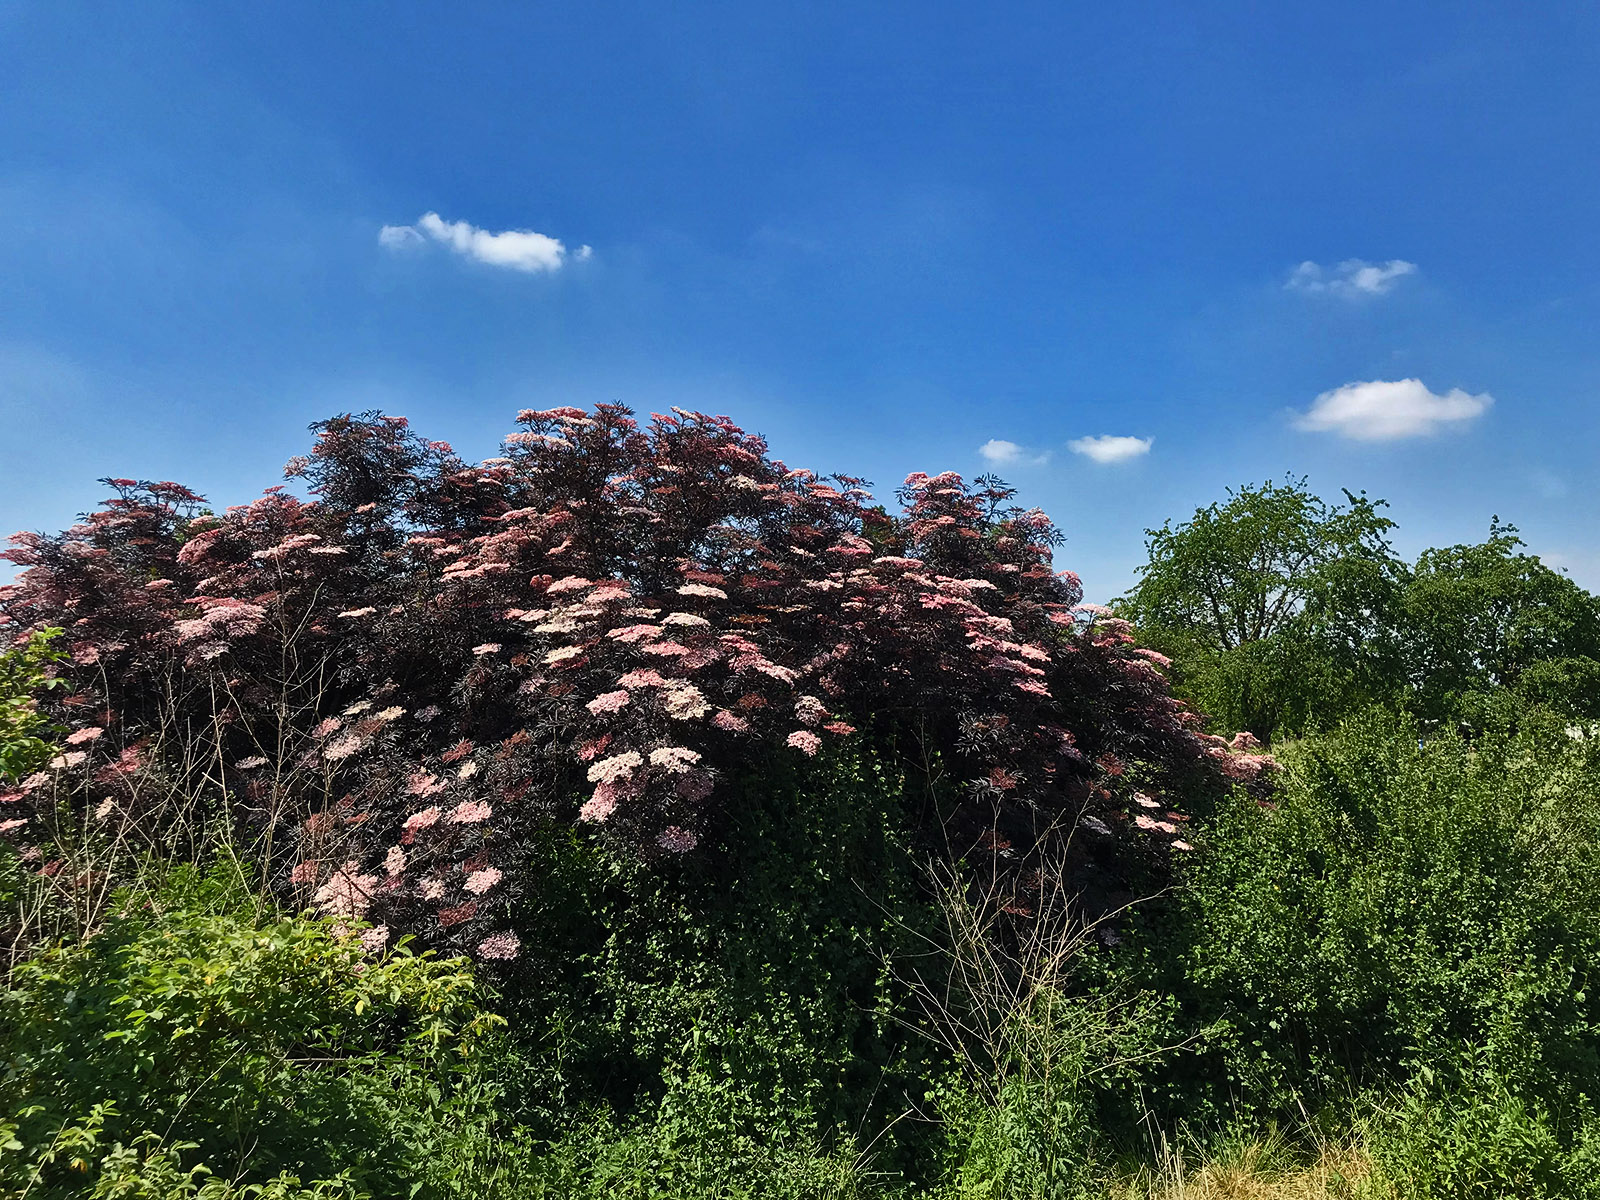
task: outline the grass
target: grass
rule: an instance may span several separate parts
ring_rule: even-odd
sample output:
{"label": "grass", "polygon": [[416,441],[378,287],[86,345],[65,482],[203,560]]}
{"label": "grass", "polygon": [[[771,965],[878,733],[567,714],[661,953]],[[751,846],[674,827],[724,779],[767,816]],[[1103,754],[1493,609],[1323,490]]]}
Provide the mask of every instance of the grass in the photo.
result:
{"label": "grass", "polygon": [[1208,1156],[1192,1158],[1177,1146],[1163,1146],[1154,1165],[1144,1165],[1118,1179],[1108,1191],[1108,1200],[1387,1200],[1393,1192],[1381,1182],[1371,1157],[1358,1142],[1320,1141],[1310,1155],[1279,1135],[1215,1147]]}

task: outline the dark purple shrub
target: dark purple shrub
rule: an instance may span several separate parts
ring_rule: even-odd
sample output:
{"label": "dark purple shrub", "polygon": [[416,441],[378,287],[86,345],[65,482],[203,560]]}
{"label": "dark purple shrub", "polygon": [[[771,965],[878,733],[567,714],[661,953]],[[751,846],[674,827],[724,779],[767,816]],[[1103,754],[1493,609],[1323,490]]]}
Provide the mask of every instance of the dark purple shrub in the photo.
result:
{"label": "dark purple shrub", "polygon": [[1061,535],[1043,513],[1009,506],[1013,493],[996,480],[913,474],[899,490],[900,516],[872,506],[862,480],[789,468],[726,418],[674,410],[641,428],[624,407],[523,411],[500,456],[473,467],[390,416],[344,416],[316,425],[317,445],[285,471],[310,485],[309,503],[274,487],[253,504],[198,516],[202,498],[174,484],[108,480],[117,497],[60,536],[18,535],[7,557],[27,569],[0,594],[0,626],[14,639],[45,625],[65,626],[73,689],[60,713],[75,729],[68,752],[3,799],[44,825],[60,805],[171,847],[175,833],[154,814],[174,796],[249,833],[270,885],[289,901],[376,920],[493,958],[516,955],[516,935],[500,931],[530,830],[553,819],[575,820],[654,858],[692,855],[719,818],[719,774],[767,755],[821,756],[834,739],[870,737],[950,798],[938,818],[954,849],[999,852],[1046,829],[1085,827],[1104,838],[1178,834],[1162,795],[1180,771],[1210,766],[1215,777],[1254,778],[1266,759],[1231,752],[1170,695],[1156,654],[1135,648],[1124,624],[1082,600],[1077,577],[1050,564]]}

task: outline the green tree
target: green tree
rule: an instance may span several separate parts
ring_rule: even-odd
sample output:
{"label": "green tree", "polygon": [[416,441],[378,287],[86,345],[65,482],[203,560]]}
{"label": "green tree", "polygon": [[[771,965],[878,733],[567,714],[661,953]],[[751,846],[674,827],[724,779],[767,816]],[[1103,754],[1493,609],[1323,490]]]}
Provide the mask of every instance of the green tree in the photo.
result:
{"label": "green tree", "polygon": [[1173,658],[1176,688],[1225,728],[1248,730],[1265,740],[1323,722],[1397,689],[1400,678],[1392,615],[1406,579],[1405,565],[1394,555],[1387,536],[1395,524],[1382,513],[1385,503],[1345,491],[1345,504],[1331,506],[1307,490],[1304,478],[1230,490],[1227,500],[1197,510],[1189,521],[1146,531],[1148,558],[1136,587],[1117,605],[1138,627],[1143,640]]}
{"label": "green tree", "polygon": [[1525,551],[1515,527],[1493,519],[1485,542],[1431,549],[1421,554],[1403,596],[1402,613],[1411,706],[1425,720],[1464,719],[1470,723],[1496,693],[1543,704],[1571,716],[1600,719],[1600,599]]}

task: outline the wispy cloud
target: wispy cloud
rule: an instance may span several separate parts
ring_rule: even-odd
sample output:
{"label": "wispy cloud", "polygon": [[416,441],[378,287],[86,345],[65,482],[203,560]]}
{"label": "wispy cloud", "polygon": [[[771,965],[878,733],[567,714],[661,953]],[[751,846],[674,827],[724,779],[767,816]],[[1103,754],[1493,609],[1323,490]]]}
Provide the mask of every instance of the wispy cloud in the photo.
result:
{"label": "wispy cloud", "polygon": [[1098,463],[1105,464],[1121,463],[1148,454],[1154,439],[1129,436],[1102,435],[1081,437],[1068,443],[1069,449]]}
{"label": "wispy cloud", "polygon": [[546,273],[558,271],[569,258],[580,262],[591,256],[591,248],[585,244],[570,253],[559,239],[529,230],[487,231],[463,221],[446,222],[437,213],[428,212],[413,225],[385,225],[378,231],[379,244],[393,252],[423,246],[429,239],[445,245],[458,254],[485,264],[532,273]]}
{"label": "wispy cloud", "polygon": [[992,439],[979,447],[978,453],[988,462],[996,466],[1038,466],[1047,463],[1050,457],[1048,452],[1039,453],[1013,442],[1001,439]]}
{"label": "wispy cloud", "polygon": [[1394,381],[1353,382],[1320,394],[1296,422],[1297,429],[1314,432],[1332,432],[1349,439],[1364,441],[1386,441],[1433,434],[1446,427],[1463,425],[1481,416],[1494,402],[1489,394],[1472,395],[1458,388],[1441,395],[1433,393],[1417,378]]}
{"label": "wispy cloud", "polygon": [[1418,271],[1416,264],[1397,259],[1376,265],[1359,259],[1350,259],[1326,269],[1316,262],[1306,261],[1294,269],[1285,285],[1286,289],[1311,294],[1327,294],[1349,299],[1382,295],[1391,291],[1399,280]]}

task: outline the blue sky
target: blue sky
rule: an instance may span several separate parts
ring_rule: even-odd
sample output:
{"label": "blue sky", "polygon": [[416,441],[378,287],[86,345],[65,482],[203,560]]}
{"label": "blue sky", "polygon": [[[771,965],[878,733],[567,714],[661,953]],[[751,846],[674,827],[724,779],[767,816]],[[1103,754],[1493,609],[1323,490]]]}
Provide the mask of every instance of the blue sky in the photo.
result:
{"label": "blue sky", "polygon": [[1482,537],[1493,512],[1516,523],[1535,550],[1600,588],[1600,156],[1600,8],[1573,4],[688,4],[89,4],[0,1],[0,526],[57,529],[101,497],[98,475],[179,479],[224,504],[250,500],[307,441],[310,420],[377,406],[478,458],[491,454],[520,406],[619,400],[644,413],[674,404],[732,415],[792,464],[868,475],[884,498],[909,470],[1001,471],[1069,533],[1058,559],[1104,599],[1132,581],[1145,527],[1219,497],[1227,485],[1301,472],[1326,496],[1345,486],[1390,499],[1402,550]]}

